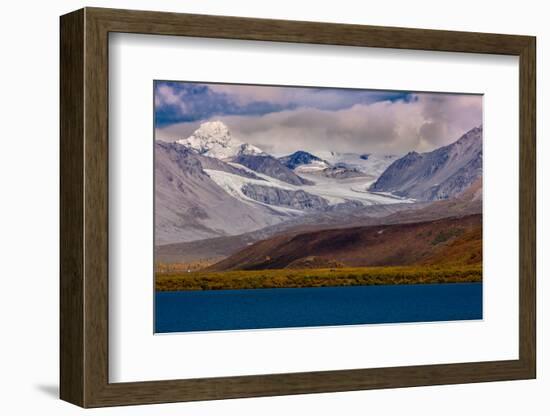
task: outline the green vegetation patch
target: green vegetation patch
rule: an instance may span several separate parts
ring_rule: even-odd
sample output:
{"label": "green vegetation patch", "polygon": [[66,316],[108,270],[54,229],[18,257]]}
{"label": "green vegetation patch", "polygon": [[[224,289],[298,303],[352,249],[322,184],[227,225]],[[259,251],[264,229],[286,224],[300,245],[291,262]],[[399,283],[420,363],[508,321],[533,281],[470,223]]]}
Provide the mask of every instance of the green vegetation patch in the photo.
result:
{"label": "green vegetation patch", "polygon": [[291,270],[285,269],[246,271],[202,272],[163,274],[156,274],[155,285],[157,291],[202,290],[242,289],[308,287],[371,285],[410,284],[482,282],[482,266],[474,265],[450,267],[426,266],[338,268],[316,269],[299,269]]}

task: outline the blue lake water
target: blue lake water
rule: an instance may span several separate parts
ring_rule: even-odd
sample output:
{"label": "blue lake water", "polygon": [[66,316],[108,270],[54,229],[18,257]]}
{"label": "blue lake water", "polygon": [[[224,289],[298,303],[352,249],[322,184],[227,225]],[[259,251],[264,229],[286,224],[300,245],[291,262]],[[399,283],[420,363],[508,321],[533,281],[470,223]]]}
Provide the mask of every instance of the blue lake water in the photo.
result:
{"label": "blue lake water", "polygon": [[482,283],[459,283],[455,284],[437,284],[296,288],[195,291],[157,292],[155,300],[155,333],[176,332],[249,329],[341,325],[419,322],[482,319]]}

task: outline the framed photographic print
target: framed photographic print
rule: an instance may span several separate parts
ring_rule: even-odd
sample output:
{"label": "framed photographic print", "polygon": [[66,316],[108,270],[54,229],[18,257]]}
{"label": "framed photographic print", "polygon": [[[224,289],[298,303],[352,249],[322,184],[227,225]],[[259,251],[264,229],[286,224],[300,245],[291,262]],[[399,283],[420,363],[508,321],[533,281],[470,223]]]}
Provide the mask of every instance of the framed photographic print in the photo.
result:
{"label": "framed photographic print", "polygon": [[61,399],[86,407],[311,393],[535,378],[536,371],[535,290],[535,47],[534,37],[88,8],[61,17]]}

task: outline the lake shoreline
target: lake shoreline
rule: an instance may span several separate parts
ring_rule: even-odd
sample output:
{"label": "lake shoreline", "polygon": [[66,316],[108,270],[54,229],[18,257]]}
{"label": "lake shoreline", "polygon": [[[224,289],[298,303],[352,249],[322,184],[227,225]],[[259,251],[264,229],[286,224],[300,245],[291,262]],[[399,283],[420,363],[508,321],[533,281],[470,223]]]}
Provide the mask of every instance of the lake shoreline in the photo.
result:
{"label": "lake shoreline", "polygon": [[319,269],[283,269],[217,272],[200,272],[157,274],[155,278],[155,291],[159,292],[256,289],[332,287],[399,285],[450,283],[482,283],[482,266],[480,265],[428,267],[424,266],[370,267]]}

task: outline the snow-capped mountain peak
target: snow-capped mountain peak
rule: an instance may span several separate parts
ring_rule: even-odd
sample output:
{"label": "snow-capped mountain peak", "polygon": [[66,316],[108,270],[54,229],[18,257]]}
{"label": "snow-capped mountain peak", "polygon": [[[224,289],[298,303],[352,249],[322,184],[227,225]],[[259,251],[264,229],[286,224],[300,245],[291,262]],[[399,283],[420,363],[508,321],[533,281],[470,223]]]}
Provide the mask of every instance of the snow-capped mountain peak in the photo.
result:
{"label": "snow-capped mountain peak", "polygon": [[227,126],[222,121],[203,122],[199,127],[192,135],[185,139],[176,140],[177,143],[192,149],[205,156],[214,157],[220,159],[227,159],[242,155],[254,155],[265,154],[262,150],[257,147],[250,144],[241,142],[237,139],[233,138]]}

